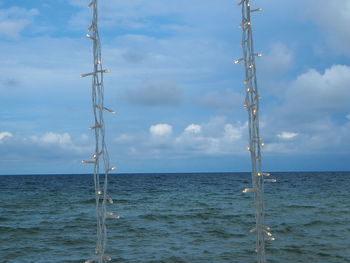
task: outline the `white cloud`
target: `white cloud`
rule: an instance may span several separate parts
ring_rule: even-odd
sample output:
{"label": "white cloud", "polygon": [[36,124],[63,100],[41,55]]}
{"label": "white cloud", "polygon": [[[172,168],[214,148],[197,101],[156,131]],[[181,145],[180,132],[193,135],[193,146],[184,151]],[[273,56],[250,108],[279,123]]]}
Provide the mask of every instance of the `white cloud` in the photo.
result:
{"label": "white cloud", "polygon": [[60,134],[51,132],[47,132],[49,133],[46,133],[40,137],[32,137],[34,141],[37,141],[41,143],[48,144],[49,144],[68,145],[72,143],[70,135],[67,133]]}
{"label": "white cloud", "polygon": [[[69,133],[61,133],[47,132],[40,136],[32,136],[30,137],[30,141],[38,145],[45,147],[52,147],[58,149],[62,149],[67,151],[71,151],[79,153],[87,153],[92,150],[92,146],[80,145],[73,141]],[[80,139],[82,141],[86,141],[86,136],[87,135],[83,134]]]}
{"label": "white cloud", "polygon": [[[275,75],[287,72],[292,66],[293,65],[294,55],[290,48],[287,47],[284,43],[278,42],[273,44],[270,48],[269,52],[262,57],[261,60],[262,65],[261,70],[266,73]],[[259,59],[258,62],[259,64]]]}
{"label": "white cloud", "polygon": [[38,164],[38,167],[48,165],[57,162],[65,162],[78,165],[81,159],[87,158],[93,152],[93,148],[91,142],[87,140],[86,135],[82,134],[81,136],[72,138],[69,133],[61,133],[49,132],[39,135],[25,136],[17,134],[12,134],[8,132],[2,132],[0,135],[1,139],[0,140],[1,145],[0,150],[1,159],[0,162],[6,162],[9,169],[17,171],[18,167],[15,166],[20,162],[24,166]]}
{"label": "white cloud", "polygon": [[20,34],[28,25],[32,23],[34,16],[38,15],[39,11],[36,9],[28,9],[16,7],[12,7],[7,9],[0,9],[0,36],[9,39],[15,39],[19,38]]}
{"label": "white cloud", "polygon": [[3,143],[1,142],[7,139],[5,138],[13,137],[13,134],[9,132],[0,132],[0,143]]}
{"label": "white cloud", "polygon": [[296,112],[305,111],[305,115],[312,114],[323,114],[323,110],[328,112],[340,110],[348,110],[350,98],[350,90],[349,86],[350,80],[350,67],[343,65],[334,65],[330,68],[325,70],[323,74],[311,69],[305,73],[298,76],[296,80],[288,89],[286,94],[287,106],[289,111],[298,111]]}
{"label": "white cloud", "polygon": [[309,154],[317,154],[321,153],[334,154],[332,153],[340,154],[348,151],[350,144],[348,137],[350,130],[350,123],[342,116],[349,117],[350,86],[350,67],[345,65],[334,65],[321,72],[311,69],[300,75],[289,85],[286,85],[286,90],[280,102],[264,112],[262,118],[266,124],[261,131],[262,137],[266,144],[264,151],[268,153]]}
{"label": "white cloud", "polygon": [[216,155],[239,154],[245,151],[242,140],[242,136],[247,127],[246,124],[242,125],[239,122],[235,124],[227,123],[224,118],[214,118],[208,122],[201,125],[196,124],[192,124],[186,127],[180,135],[176,136],[174,145],[176,147],[174,151],[176,154],[176,151],[186,155],[190,154],[201,155]]}
{"label": "white cloud", "polygon": [[201,133],[202,129],[203,128],[199,125],[195,124],[191,124],[185,128],[184,132],[187,133],[191,133],[196,134]]}
{"label": "white cloud", "polygon": [[349,121],[350,119],[350,114],[347,114],[346,117]]}
{"label": "white cloud", "polygon": [[292,139],[299,135],[298,133],[292,132],[282,132],[278,134],[277,137],[282,139],[286,139],[287,140]]}
{"label": "white cloud", "polygon": [[299,126],[304,130],[300,133],[290,132],[282,132],[278,134],[276,138],[270,138],[264,149],[264,152],[278,154],[278,153],[293,154],[309,154],[309,155],[322,153],[333,154],[340,154],[349,153],[350,141],[347,136],[350,132],[350,123],[348,122],[344,124],[338,124],[328,119],[324,120],[317,120],[310,122],[308,126],[300,124]]}
{"label": "white cloud", "polygon": [[350,1],[340,0],[324,1],[314,0],[310,0],[308,9],[307,10],[307,15],[309,15],[312,21],[313,21],[322,28],[325,33],[325,37],[333,48],[335,53],[341,54],[345,54],[350,56],[350,52],[348,43],[350,43],[350,33],[349,29],[350,19]]}
{"label": "white cloud", "polygon": [[231,124],[226,124],[224,127],[224,138],[227,139],[228,142],[233,142],[238,140],[242,138],[242,134],[246,127],[245,125],[240,127],[236,127]]}
{"label": "white cloud", "polygon": [[172,126],[168,124],[155,124],[157,125],[152,125],[149,129],[150,134],[153,136],[168,136],[172,134]]}
{"label": "white cloud", "polygon": [[[246,143],[242,141],[242,136],[247,127],[246,124],[242,125],[239,123],[233,124],[224,122],[222,118],[215,118],[204,124],[190,124],[184,128],[182,132],[178,134],[173,134],[173,128],[168,124],[158,124],[150,127],[150,137],[146,137],[138,136],[138,142],[134,136],[134,140],[129,142],[131,151],[128,151],[134,155],[141,155],[145,158],[156,157],[156,158],[161,157],[168,156],[172,158],[183,158],[186,156],[212,156],[232,154],[241,154],[245,152],[245,147]],[[211,129],[216,129],[215,134]]]}

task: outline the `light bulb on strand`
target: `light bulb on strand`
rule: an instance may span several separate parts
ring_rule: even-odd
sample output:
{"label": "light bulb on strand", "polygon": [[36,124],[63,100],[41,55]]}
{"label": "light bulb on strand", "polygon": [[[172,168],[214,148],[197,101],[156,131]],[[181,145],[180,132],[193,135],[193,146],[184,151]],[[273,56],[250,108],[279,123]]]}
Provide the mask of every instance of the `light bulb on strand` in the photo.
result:
{"label": "light bulb on strand", "polygon": [[275,183],[278,181],[275,179],[264,179],[264,182],[271,183]]}
{"label": "light bulb on strand", "polygon": [[102,151],[98,153],[94,153],[92,156],[92,158],[96,160],[97,158],[98,160],[99,156],[103,154],[103,151]]}
{"label": "light bulb on strand", "polygon": [[111,197],[107,196],[107,201],[111,204],[115,203],[114,202],[114,201]]}
{"label": "light bulb on strand", "polygon": [[105,214],[105,218],[110,219],[120,219],[120,216],[113,215],[115,214],[112,212],[106,212]]}
{"label": "light bulb on strand", "polygon": [[112,259],[110,256],[106,256],[105,255],[104,260],[109,261],[113,260]]}
{"label": "light bulb on strand", "polygon": [[96,40],[96,38],[92,36],[92,35],[87,33],[85,36],[90,39],[92,40]]}
{"label": "light bulb on strand", "polygon": [[114,166],[108,169],[107,168],[107,172],[110,172],[116,170],[116,166]]}
{"label": "light bulb on strand", "polygon": [[255,190],[252,188],[246,188],[242,190],[243,193],[247,193],[252,192]]}

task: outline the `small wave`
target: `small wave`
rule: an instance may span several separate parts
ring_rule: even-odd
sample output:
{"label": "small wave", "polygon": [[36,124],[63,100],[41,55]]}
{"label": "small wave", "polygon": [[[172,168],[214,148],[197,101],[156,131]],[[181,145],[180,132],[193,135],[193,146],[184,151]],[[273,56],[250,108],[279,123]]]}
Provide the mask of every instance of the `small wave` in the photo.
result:
{"label": "small wave", "polygon": [[96,202],[96,199],[94,198],[89,198],[91,199],[87,199],[82,201],[77,201],[73,203],[77,204],[92,204]]}
{"label": "small wave", "polygon": [[30,227],[26,228],[16,227],[0,227],[0,234],[4,233],[8,233],[10,232],[14,234],[34,234],[39,233],[44,230],[43,229],[38,227]]}
{"label": "small wave", "polygon": [[141,215],[137,216],[141,219],[150,220],[154,221],[152,220],[167,220],[173,217],[174,216],[169,215],[159,214],[147,214],[143,215]]}
{"label": "small wave", "polygon": [[306,226],[316,226],[325,224],[327,222],[324,222],[320,220],[316,220],[308,222],[302,225]]}
{"label": "small wave", "polygon": [[332,257],[332,255],[327,253],[322,252],[320,252],[316,254],[319,256],[324,257]]}
{"label": "small wave", "polygon": [[147,263],[188,263],[179,257],[173,256],[170,257],[165,259],[155,260],[147,261]]}
{"label": "small wave", "polygon": [[9,218],[1,217],[0,218],[0,222],[4,222],[9,221],[11,220]]}
{"label": "small wave", "polygon": [[283,207],[288,208],[306,208],[304,209],[316,208],[316,206],[310,205],[286,205]]}
{"label": "small wave", "polygon": [[304,254],[304,251],[298,247],[294,246],[290,246],[292,247],[287,247],[281,250],[288,252],[298,254]]}
{"label": "small wave", "polygon": [[280,230],[276,229],[276,233],[289,233],[293,232],[293,231],[292,227],[288,226],[286,226],[282,229],[278,229]]}
{"label": "small wave", "polygon": [[217,230],[213,230],[208,232],[211,236],[221,238],[229,238],[233,236],[229,233],[223,230],[221,230],[215,229]]}

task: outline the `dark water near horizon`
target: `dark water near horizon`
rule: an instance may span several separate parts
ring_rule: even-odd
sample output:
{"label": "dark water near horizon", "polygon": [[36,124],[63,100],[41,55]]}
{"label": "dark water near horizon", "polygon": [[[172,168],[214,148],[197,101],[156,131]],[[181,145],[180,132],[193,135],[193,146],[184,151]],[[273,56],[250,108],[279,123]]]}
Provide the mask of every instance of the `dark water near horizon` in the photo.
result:
{"label": "dark water near horizon", "polygon": [[[255,263],[255,234],[248,231],[254,227],[254,211],[252,194],[242,194],[242,189],[250,186],[250,175],[243,173],[216,174],[147,174],[111,175],[110,180],[110,194],[116,201],[109,209],[122,217],[121,219],[108,221],[109,242],[108,253],[112,258],[112,262],[147,263]],[[41,176],[0,176],[0,263],[66,263],[81,262],[92,257],[95,243],[95,213],[92,176],[82,175],[39,175]],[[266,221],[277,240],[267,243],[267,261],[277,263],[350,263],[350,173],[318,173],[273,173],[270,178],[277,178],[279,182],[266,185]]]}

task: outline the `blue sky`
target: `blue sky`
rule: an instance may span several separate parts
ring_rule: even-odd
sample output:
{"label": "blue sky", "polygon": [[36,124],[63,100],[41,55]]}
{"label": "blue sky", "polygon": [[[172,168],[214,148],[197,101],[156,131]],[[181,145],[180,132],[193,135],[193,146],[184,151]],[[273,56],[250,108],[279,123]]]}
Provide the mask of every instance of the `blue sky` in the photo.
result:
{"label": "blue sky", "polygon": [[[244,96],[243,66],[232,64],[233,60],[241,56],[240,8],[235,5],[237,1],[221,0],[151,0],[100,0],[100,28],[103,63],[112,72],[105,76],[105,105],[117,111],[116,115],[105,114],[111,162],[122,172],[150,172],[249,171],[249,156],[247,150],[247,112],[242,108]],[[91,18],[91,10],[87,8],[88,0],[45,0],[25,1],[0,1],[0,44],[2,55],[0,67],[0,174],[57,173],[90,173],[92,168],[79,162],[91,156],[93,149],[93,137],[88,129],[92,122],[90,78],[81,79],[78,75],[91,71],[91,42],[84,37]],[[313,0],[295,1],[255,0],[251,6],[263,8],[263,12],[254,13],[253,22],[255,49],[265,55],[257,63],[259,89],[261,93],[261,133],[266,145],[263,152],[264,169],[270,171],[350,170],[350,38],[350,0],[319,1]]]}

